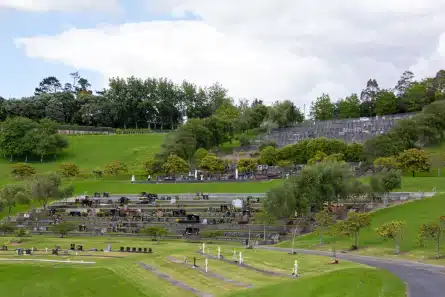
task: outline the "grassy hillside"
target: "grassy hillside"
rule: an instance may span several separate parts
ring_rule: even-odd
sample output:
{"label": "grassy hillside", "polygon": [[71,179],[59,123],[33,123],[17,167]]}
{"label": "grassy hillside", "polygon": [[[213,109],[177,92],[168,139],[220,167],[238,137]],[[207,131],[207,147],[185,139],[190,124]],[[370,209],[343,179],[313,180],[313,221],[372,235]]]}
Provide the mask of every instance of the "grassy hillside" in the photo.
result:
{"label": "grassy hillside", "polygon": [[[55,161],[42,163],[36,162],[31,164],[40,172],[55,171],[61,163],[68,162],[77,164],[84,175],[89,175],[94,168],[101,168],[108,163],[116,160],[124,162],[130,167],[136,166],[137,162],[155,154],[159,149],[166,134],[140,134],[138,135],[88,135],[68,136],[69,146]],[[10,172],[14,163],[10,163],[2,157],[0,160],[0,185],[10,181]],[[24,160],[15,160],[19,162]]]}
{"label": "grassy hillside", "polygon": [[[382,255],[390,255],[394,254],[395,245],[393,241],[386,241],[377,235],[375,229],[385,223],[394,220],[399,220],[407,222],[407,227],[401,245],[401,249],[403,256],[413,258],[427,258],[435,255],[435,244],[430,244],[422,249],[419,245],[417,238],[419,229],[422,224],[438,219],[439,216],[445,215],[445,194],[440,194],[434,197],[410,202],[404,204],[383,209],[377,211],[372,214],[372,224],[369,228],[361,230],[359,238],[361,249],[359,252],[364,253]],[[320,239],[319,235],[312,233],[296,238],[294,247],[329,250],[333,247],[331,243],[335,243],[338,249],[346,250],[352,245],[352,239],[339,237],[324,236],[324,245],[320,245]],[[291,242],[287,241],[279,244],[279,246],[286,247],[291,247]]]}

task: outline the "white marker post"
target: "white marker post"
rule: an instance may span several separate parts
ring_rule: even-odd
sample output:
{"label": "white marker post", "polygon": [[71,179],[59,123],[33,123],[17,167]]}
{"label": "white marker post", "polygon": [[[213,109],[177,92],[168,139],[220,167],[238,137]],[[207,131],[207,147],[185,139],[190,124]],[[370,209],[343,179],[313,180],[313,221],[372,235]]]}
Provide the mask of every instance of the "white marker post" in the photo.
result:
{"label": "white marker post", "polygon": [[48,248],[46,246],[45,250],[47,254],[48,252]]}
{"label": "white marker post", "polygon": [[293,275],[296,277],[298,276],[298,262],[296,259],[294,263]]}
{"label": "white marker post", "polygon": [[218,249],[218,259],[221,259],[221,250],[219,246]]}
{"label": "white marker post", "polygon": [[239,264],[243,264],[243,261],[242,252],[239,252]]}
{"label": "white marker post", "polygon": [[205,254],[205,243],[203,243],[202,246],[202,254]]}
{"label": "white marker post", "polygon": [[205,271],[207,274],[208,270],[208,258],[206,258],[205,261]]}
{"label": "white marker post", "polygon": [[233,255],[233,261],[235,262],[237,260],[236,251],[234,248]]}

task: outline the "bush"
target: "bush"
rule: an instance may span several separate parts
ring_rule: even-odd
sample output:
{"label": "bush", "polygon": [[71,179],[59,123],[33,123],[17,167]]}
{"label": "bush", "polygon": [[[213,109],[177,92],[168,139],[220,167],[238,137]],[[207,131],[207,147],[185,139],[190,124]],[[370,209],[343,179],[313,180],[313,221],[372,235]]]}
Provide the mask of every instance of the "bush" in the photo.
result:
{"label": "bush", "polygon": [[238,136],[237,138],[238,142],[239,140],[240,146],[249,146],[251,142],[251,140],[246,134],[242,134]]}
{"label": "bush", "polygon": [[259,151],[261,152],[264,148],[269,147],[277,148],[277,143],[274,141],[266,141],[262,143],[261,143],[259,147]]}
{"label": "bush", "polygon": [[104,169],[105,174],[110,175],[119,175],[120,173],[124,173],[128,172],[128,168],[127,167],[123,162],[119,161],[114,161],[110,163],[105,165],[105,171]]}
{"label": "bush", "polygon": [[11,233],[15,231],[16,229],[15,225],[10,223],[2,223],[4,224],[0,224],[0,232],[3,233]]}
{"label": "bush", "polygon": [[36,174],[36,169],[30,165],[28,164],[22,163],[20,164],[14,165],[12,171],[11,170],[11,174],[14,178],[25,179],[23,178],[28,178]]}
{"label": "bush", "polygon": [[98,179],[102,177],[103,175],[103,171],[101,169],[97,168],[98,169],[94,169],[92,172],[92,173],[95,177],[96,178]]}
{"label": "bush", "polygon": [[16,232],[16,236],[19,237],[25,237],[29,235],[29,233],[27,232],[28,231],[22,228],[18,229]]}
{"label": "bush", "polygon": [[60,175],[67,178],[71,177],[75,177],[79,175],[80,173],[79,167],[75,164],[71,163],[65,163],[60,165],[58,171]]}
{"label": "bush", "polygon": [[222,231],[202,231],[204,232],[200,232],[200,237],[214,238],[220,236],[224,236],[224,232]]}

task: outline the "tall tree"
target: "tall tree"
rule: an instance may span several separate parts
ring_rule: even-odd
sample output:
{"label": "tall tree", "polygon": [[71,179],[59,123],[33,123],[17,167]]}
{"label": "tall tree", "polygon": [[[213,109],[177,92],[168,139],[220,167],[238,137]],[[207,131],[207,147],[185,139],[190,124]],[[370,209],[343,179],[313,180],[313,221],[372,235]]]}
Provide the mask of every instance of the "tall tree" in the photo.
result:
{"label": "tall tree", "polygon": [[74,190],[73,186],[62,187],[62,181],[59,175],[53,173],[38,175],[31,181],[30,186],[30,190],[31,198],[41,203],[45,210],[50,200],[57,200],[67,198],[73,194]]}
{"label": "tall tree", "polygon": [[321,121],[334,119],[333,118],[334,114],[334,109],[335,105],[331,102],[330,96],[327,94],[322,94],[322,96],[318,97],[311,105],[311,109],[310,114],[313,119]]}
{"label": "tall tree", "polygon": [[45,78],[39,83],[39,85],[35,90],[34,94],[36,95],[40,95],[44,93],[56,93],[62,91],[62,85],[59,80],[55,77],[54,76],[50,76]]}
{"label": "tall tree", "polygon": [[343,119],[354,118],[359,118],[360,116],[360,101],[356,93],[352,94],[352,95],[338,101],[337,103],[339,114],[339,118]]}

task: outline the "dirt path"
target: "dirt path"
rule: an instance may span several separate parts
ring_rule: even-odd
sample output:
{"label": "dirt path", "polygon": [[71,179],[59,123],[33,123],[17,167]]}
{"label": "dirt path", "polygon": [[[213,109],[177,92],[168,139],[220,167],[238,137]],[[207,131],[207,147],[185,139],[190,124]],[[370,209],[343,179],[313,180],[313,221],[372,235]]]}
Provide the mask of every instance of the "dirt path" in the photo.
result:
{"label": "dirt path", "polygon": [[193,264],[187,264],[180,260],[170,256],[168,258],[171,262],[184,265],[199,271],[214,278],[218,279],[227,283],[233,284],[233,285],[246,288],[253,288],[253,285],[240,282],[230,279],[224,277],[224,276],[211,272],[212,271],[205,272],[205,269],[198,267],[193,268]]}
{"label": "dirt path", "polygon": [[175,286],[194,293],[198,296],[203,297],[213,297],[213,295],[199,291],[200,290],[191,287],[184,283],[174,279],[168,275],[167,275],[153,267],[148,265],[141,262],[138,262],[139,265],[146,270],[147,270],[155,274],[159,277],[169,282]]}

